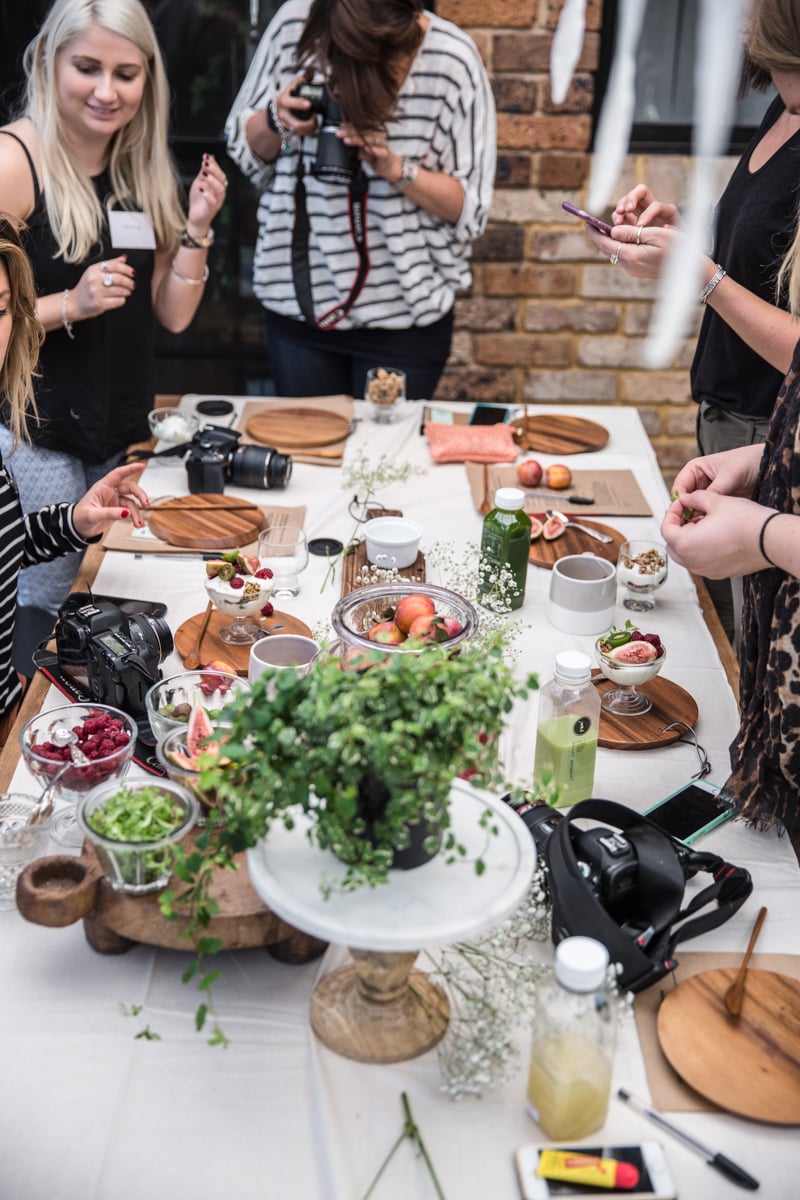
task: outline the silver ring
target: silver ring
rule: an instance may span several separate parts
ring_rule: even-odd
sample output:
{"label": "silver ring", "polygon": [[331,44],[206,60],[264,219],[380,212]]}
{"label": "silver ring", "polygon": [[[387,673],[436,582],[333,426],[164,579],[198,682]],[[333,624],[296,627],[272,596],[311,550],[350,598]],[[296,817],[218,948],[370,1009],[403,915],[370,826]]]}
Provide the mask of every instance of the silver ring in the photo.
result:
{"label": "silver ring", "polygon": [[636,246],[640,245],[641,239],[642,227],[638,226],[636,228]]}
{"label": "silver ring", "polygon": [[612,255],[609,260],[612,265],[615,265],[619,262],[620,256],[618,251],[614,251],[616,252]]}
{"label": "silver ring", "polygon": [[108,272],[108,267],[107,262],[103,261],[99,264],[100,266],[101,271],[105,273]]}
{"label": "silver ring", "polygon": [[103,273],[103,285],[107,288],[113,287],[113,277],[112,273],[107,270]]}

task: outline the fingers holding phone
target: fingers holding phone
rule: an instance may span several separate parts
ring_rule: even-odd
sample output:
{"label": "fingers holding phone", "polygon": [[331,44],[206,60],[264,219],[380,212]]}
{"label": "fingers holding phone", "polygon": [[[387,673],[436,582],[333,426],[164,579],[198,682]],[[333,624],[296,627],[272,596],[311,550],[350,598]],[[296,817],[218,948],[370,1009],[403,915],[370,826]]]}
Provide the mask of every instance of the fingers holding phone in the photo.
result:
{"label": "fingers holding phone", "polygon": [[587,235],[604,256],[614,265],[620,265],[632,277],[644,279],[660,279],[668,255],[681,233],[667,227],[616,225],[608,236],[587,225]]}

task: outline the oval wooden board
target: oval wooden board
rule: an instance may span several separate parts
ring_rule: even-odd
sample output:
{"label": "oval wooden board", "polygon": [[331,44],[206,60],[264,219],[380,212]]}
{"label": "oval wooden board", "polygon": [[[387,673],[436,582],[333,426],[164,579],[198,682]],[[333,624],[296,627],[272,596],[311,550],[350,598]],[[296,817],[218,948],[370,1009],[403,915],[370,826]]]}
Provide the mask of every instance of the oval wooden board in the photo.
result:
{"label": "oval wooden board", "polygon": [[620,548],[627,538],[614,528],[593,520],[585,519],[581,516],[580,523],[612,537],[612,542],[602,542],[569,525],[561,536],[552,541],[547,541],[541,536],[532,542],[528,560],[535,566],[551,569],[555,561],[565,556],[591,552],[599,557],[616,564]]}
{"label": "oval wooden board", "polygon": [[[215,609],[212,613],[200,649],[201,660],[205,665],[215,660],[225,661],[236,667],[236,673],[246,678],[248,672],[250,644],[236,646],[223,641],[219,636],[219,631],[231,623],[231,617]],[[311,629],[297,617],[276,610],[270,618],[249,619],[264,629],[270,629],[278,625],[283,627],[277,633],[290,633],[312,638]],[[188,619],[174,633],[175,648],[182,658],[195,648],[197,636],[205,615],[203,611]]]}
{"label": "oval wooden board", "polygon": [[274,446],[279,449],[307,449],[327,446],[345,439],[351,431],[351,422],[342,415],[314,408],[300,407],[269,408],[251,417],[246,423],[246,430],[249,436],[261,444]]}
{"label": "oval wooden board", "polygon": [[[667,745],[678,740],[686,731],[680,726],[665,731],[665,727],[677,721],[693,727],[698,718],[698,707],[692,696],[677,684],[659,675],[638,689],[652,700],[652,708],[641,716],[621,717],[601,710],[598,744],[603,747],[620,750],[643,750]],[[594,670],[591,677],[601,694],[614,688],[614,684],[603,677],[599,670]]]}
{"label": "oval wooden board", "polygon": [[234,497],[211,493],[172,498],[168,501],[149,510],[147,517],[151,532],[170,545],[199,549],[231,549],[246,545],[255,540],[264,523],[264,515],[258,506]]}
{"label": "oval wooden board", "polygon": [[684,980],[662,1000],[657,1017],[657,1032],[662,1051],[682,1080],[721,1108],[748,1118],[783,1125],[800,1124],[800,981],[776,972],[749,969],[740,1017],[732,1017],[725,1008],[723,996],[738,972],[734,967],[705,971]]}
{"label": "oval wooden board", "polygon": [[519,433],[518,441],[523,449],[552,454],[570,454],[595,451],[605,446],[609,439],[609,432],[602,425],[585,419],[567,415],[552,414],[530,415],[514,423]]}

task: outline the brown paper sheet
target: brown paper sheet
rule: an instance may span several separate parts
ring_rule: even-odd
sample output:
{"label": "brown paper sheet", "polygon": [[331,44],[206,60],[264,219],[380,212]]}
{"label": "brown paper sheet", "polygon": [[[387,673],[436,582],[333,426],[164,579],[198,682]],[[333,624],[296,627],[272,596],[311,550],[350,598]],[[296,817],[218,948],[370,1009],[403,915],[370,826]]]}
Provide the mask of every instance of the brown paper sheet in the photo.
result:
{"label": "brown paper sheet", "polygon": [[[526,489],[525,511],[529,513],[541,513],[547,508],[554,508],[567,515],[590,517],[601,516],[651,516],[652,512],[631,470],[602,470],[572,471],[572,483],[563,491],[549,490],[544,487],[534,490]],[[495,491],[500,487],[520,487],[515,467],[501,464],[482,464],[466,463],[465,467],[474,503],[479,512],[487,512],[491,507]],[[595,500],[592,505],[569,504],[568,495],[578,495]]]}
{"label": "brown paper sheet", "polygon": [[[680,952],[678,966],[673,974],[637,995],[634,1004],[636,1021],[653,1107],[658,1111],[716,1112],[720,1109],[683,1082],[666,1059],[660,1047],[657,1031],[657,1014],[662,998],[684,980],[703,971],[727,967],[738,967],[742,959],[742,952],[718,953]],[[800,956],[783,954],[756,954],[751,959],[750,967],[776,972],[800,980]]]}
{"label": "brown paper sheet", "polygon": [[[153,536],[144,536],[135,532],[129,521],[117,521],[107,530],[102,540],[103,549],[141,554],[162,554],[196,556],[205,552],[196,548],[183,547],[171,544]],[[264,515],[264,529],[269,525],[283,526],[289,524],[302,526],[305,520],[306,506],[289,507],[261,505],[261,510]],[[239,548],[247,554],[257,555],[257,541]],[[160,498],[150,496],[152,504]],[[214,551],[215,547],[209,544],[208,551]]]}
{"label": "brown paper sheet", "polygon": [[[249,419],[258,413],[270,408],[293,407],[300,407],[335,413],[344,417],[352,424],[354,412],[352,396],[342,395],[296,398],[280,397],[271,397],[259,398],[246,403],[234,428],[242,433],[244,442],[252,442],[246,431],[246,426]],[[289,453],[294,461],[313,465],[332,466],[341,466],[347,439],[322,447],[313,447],[300,451],[294,448],[275,447],[283,453]]]}

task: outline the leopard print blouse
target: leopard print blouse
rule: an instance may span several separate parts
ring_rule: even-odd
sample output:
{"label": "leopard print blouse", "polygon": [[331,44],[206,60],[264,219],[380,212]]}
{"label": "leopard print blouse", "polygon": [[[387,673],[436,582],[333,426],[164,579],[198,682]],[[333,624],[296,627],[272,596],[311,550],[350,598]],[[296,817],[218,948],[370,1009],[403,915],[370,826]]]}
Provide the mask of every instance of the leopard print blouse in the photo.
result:
{"label": "leopard print blouse", "polygon": [[[732,792],[740,815],[751,825],[764,829],[776,824],[790,832],[800,831],[800,580],[778,568],[767,568],[744,577],[745,598],[740,666],[740,729],[731,747],[732,773],[726,785]],[[791,367],[781,388],[768,431],[760,472],[753,498],[766,506],[800,516],[800,342]]]}

